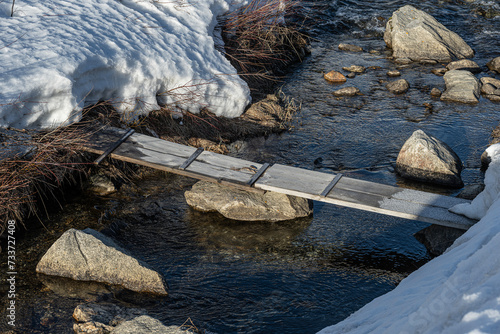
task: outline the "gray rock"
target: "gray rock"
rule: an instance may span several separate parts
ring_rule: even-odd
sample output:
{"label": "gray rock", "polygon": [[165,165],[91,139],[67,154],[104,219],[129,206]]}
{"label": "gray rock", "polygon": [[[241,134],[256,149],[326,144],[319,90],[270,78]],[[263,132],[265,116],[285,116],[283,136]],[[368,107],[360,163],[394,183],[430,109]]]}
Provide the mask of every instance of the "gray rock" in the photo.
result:
{"label": "gray rock", "polygon": [[309,216],[312,212],[312,202],[306,199],[273,192],[267,192],[264,194],[251,193],[243,190],[235,189],[208,182],[200,181],[195,184],[190,191],[185,191],[185,197],[188,204],[195,209],[200,211],[209,212],[215,211],[230,219],[248,221],[280,221]]}
{"label": "gray rock", "polygon": [[188,330],[183,330],[178,326],[165,326],[158,320],[146,315],[144,315],[128,321],[123,322],[114,328],[110,333],[113,334],[137,334],[141,333],[148,334],[187,334],[192,332]]}
{"label": "gray rock", "polygon": [[338,49],[344,51],[357,52],[361,52],[363,51],[362,47],[361,47],[354,45],[342,43],[338,45]]}
{"label": "gray rock", "polygon": [[492,71],[497,71],[495,72],[500,73],[500,57],[496,57],[489,62],[487,64],[488,69]]}
{"label": "gray rock", "polygon": [[445,27],[430,15],[409,5],[406,5],[393,13],[392,18],[388,20],[384,37],[384,39],[388,47],[393,49],[393,58],[409,58],[414,61],[429,59],[437,61],[449,61],[456,59],[470,58],[474,55],[473,51],[463,40],[460,36]]}
{"label": "gray rock", "polygon": [[483,84],[481,88],[481,92],[482,94],[491,95],[495,95],[497,88],[491,84],[487,83],[489,84]]}
{"label": "gray rock", "polygon": [[148,267],[145,263],[134,258],[127,251],[116,244],[113,240],[98,232],[91,229],[86,229],[82,231],[71,229],[63,234],[49,249],[37,265],[36,272],[48,275],[67,277],[75,280],[94,281],[111,284],[120,285],[128,289],[139,292],[148,292],[163,295],[167,294],[162,276]]}
{"label": "gray rock", "polygon": [[114,185],[110,179],[103,175],[97,174],[95,174],[90,177],[87,183],[87,190],[93,193],[101,196],[105,196],[112,193],[117,191],[116,187]]}
{"label": "gray rock", "polygon": [[109,334],[113,329],[113,327],[99,322],[87,322],[85,323],[77,323],[73,324],[73,330],[75,334]]}
{"label": "gray rock", "polygon": [[484,96],[486,97],[486,98],[493,102],[500,102],[500,94],[489,94]]}
{"label": "gray rock", "polygon": [[343,70],[355,73],[364,73],[366,69],[364,66],[357,65],[353,65],[351,66],[342,68]]}
{"label": "gray rock", "polygon": [[391,70],[387,72],[387,76],[392,77],[396,77],[401,76],[401,72],[397,70]]}
{"label": "gray rock", "polygon": [[398,64],[405,65],[409,64],[413,62],[412,59],[405,57],[400,57],[402,58],[397,58],[393,61]]}
{"label": "gray rock", "polygon": [[436,60],[430,59],[420,59],[419,62],[420,64],[427,65],[434,65],[438,63]]}
{"label": "gray rock", "polygon": [[435,138],[428,135],[421,130],[417,130],[412,135],[405,143],[401,149],[397,158],[396,165],[396,171],[403,177],[419,181],[454,187],[462,187],[463,183],[460,176],[462,168],[462,164],[460,159],[452,149],[445,143]]}
{"label": "gray rock", "polygon": [[395,94],[402,94],[406,92],[409,88],[409,84],[407,80],[403,79],[399,79],[401,80],[394,81],[387,84],[386,87],[389,91]]}
{"label": "gray rock", "polygon": [[334,95],[337,96],[353,96],[358,95],[360,94],[360,90],[358,88],[354,87],[346,87],[342,88],[331,93]]}
{"label": "gray rock", "polygon": [[490,77],[482,77],[480,80],[483,85],[489,84],[494,86],[497,90],[498,89],[500,88],[500,80]]}
{"label": "gray rock", "polygon": [[348,74],[347,75],[346,77],[351,79],[356,77],[356,73],[352,72]]}
{"label": "gray rock", "polygon": [[461,60],[453,61],[446,66],[447,71],[456,70],[464,70],[469,71],[473,73],[477,73],[481,72],[481,69],[477,63],[471,60],[467,59],[463,59]]}
{"label": "gray rock", "polygon": [[458,238],[466,232],[463,230],[437,225],[431,225],[421,230],[414,235],[416,239],[424,245],[428,251],[432,256],[438,256],[444,253],[454,242]]}
{"label": "gray rock", "polygon": [[441,101],[450,101],[464,103],[478,103],[480,94],[480,82],[471,72],[460,70],[453,70],[448,72],[443,76],[446,86],[446,90],[441,96]]}
{"label": "gray rock", "polygon": [[442,94],[441,90],[435,87],[431,89],[430,95],[433,97],[440,97]]}
{"label": "gray rock", "polygon": [[142,309],[120,307],[114,304],[105,304],[90,303],[86,304],[81,304],[76,307],[73,313],[73,318],[80,323],[92,322],[97,323],[102,323],[111,326],[115,326],[124,321],[130,320],[142,315],[146,315],[146,310]]}

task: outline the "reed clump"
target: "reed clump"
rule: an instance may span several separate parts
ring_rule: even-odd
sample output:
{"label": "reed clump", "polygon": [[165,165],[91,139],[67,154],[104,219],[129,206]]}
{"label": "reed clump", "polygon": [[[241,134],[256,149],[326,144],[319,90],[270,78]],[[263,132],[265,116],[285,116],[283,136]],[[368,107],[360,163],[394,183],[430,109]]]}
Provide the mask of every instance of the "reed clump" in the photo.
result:
{"label": "reed clump", "polygon": [[237,11],[225,15],[220,18],[221,31],[224,44],[223,52],[242,77],[254,91],[267,92],[271,91],[282,78],[291,64],[302,61],[309,52],[308,47],[309,41],[307,35],[302,32],[304,19],[300,19],[300,1],[288,0],[271,0],[267,1],[253,0]]}

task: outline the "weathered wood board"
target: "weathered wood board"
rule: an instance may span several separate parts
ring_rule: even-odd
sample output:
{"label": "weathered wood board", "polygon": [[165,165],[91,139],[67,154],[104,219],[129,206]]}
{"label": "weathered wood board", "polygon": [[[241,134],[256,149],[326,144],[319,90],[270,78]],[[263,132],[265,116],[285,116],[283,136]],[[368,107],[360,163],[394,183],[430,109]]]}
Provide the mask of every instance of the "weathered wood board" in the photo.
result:
{"label": "weathered wood board", "polygon": [[[269,167],[251,188],[247,184],[263,165],[216,153],[204,151],[193,160],[192,155],[197,149],[137,133],[133,133],[130,137],[111,153],[110,157],[202,180],[221,183],[226,185],[257,192],[272,191],[372,212],[462,229],[468,229],[475,221],[447,210],[456,204],[470,202],[462,199],[375,183],[342,176],[325,197],[321,195],[330,184],[336,175],[276,164]],[[86,150],[94,153],[101,154],[124,134],[126,130],[114,128],[106,128],[95,133]],[[180,168],[187,160],[191,163],[184,169]]]}

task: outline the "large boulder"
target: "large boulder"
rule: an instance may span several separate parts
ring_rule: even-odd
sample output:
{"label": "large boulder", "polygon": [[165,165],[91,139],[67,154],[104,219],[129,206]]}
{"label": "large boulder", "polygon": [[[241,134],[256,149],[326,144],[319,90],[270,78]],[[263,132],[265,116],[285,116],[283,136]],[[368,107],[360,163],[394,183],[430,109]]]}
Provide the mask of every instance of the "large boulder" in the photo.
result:
{"label": "large boulder", "polygon": [[409,5],[406,5],[393,13],[392,18],[388,20],[384,37],[384,39],[388,47],[393,49],[393,58],[409,58],[414,61],[428,60],[443,61],[449,61],[456,59],[470,58],[474,55],[473,51],[463,40],[460,36],[445,27],[430,15]]}
{"label": "large boulder", "polygon": [[448,101],[464,103],[479,103],[480,89],[481,85],[478,79],[469,71],[457,70],[450,70],[443,77],[447,88],[441,96],[441,101]]}
{"label": "large boulder", "polygon": [[433,137],[428,135],[421,130],[417,130],[412,135],[405,143],[401,149],[397,158],[396,165],[396,171],[402,176],[411,179],[419,181],[454,187],[462,187],[463,183],[460,176],[462,168],[462,164],[460,159],[452,149],[445,143]]}
{"label": "large boulder", "polygon": [[195,209],[204,212],[217,212],[230,219],[246,221],[279,221],[288,220],[301,217],[305,217],[312,214],[312,202],[306,199],[273,192],[267,192],[263,194],[254,193],[232,188],[209,182],[201,181],[195,184],[190,191],[185,191],[185,197],[188,204]]}
{"label": "large boulder", "polygon": [[67,277],[75,280],[88,281],[94,281],[122,286],[132,291],[153,293],[163,295],[167,294],[163,277],[158,273],[151,269],[147,265],[131,256],[128,251],[117,245],[113,240],[99,232],[88,228],[83,231],[72,229],[65,232],[49,249],[37,265],[36,272],[48,275]]}

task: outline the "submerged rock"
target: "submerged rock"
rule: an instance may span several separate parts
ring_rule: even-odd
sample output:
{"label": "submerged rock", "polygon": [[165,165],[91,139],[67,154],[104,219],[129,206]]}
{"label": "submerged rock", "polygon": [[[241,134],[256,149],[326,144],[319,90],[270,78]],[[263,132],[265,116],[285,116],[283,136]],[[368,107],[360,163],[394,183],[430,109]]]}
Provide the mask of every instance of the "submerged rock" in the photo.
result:
{"label": "submerged rock", "polygon": [[441,96],[441,101],[448,101],[464,103],[478,103],[480,94],[480,82],[471,72],[460,70],[450,70],[443,77],[447,88]]}
{"label": "submerged rock", "polygon": [[463,40],[460,36],[445,27],[430,15],[407,4],[393,13],[392,17],[388,20],[384,36],[384,40],[389,48],[393,48],[393,58],[408,58],[414,61],[426,60],[445,61],[449,61],[456,59],[470,58],[474,55],[473,51]]}
{"label": "submerged rock", "polygon": [[386,87],[391,93],[398,94],[402,94],[406,92],[409,88],[410,87],[408,81],[404,79],[400,79],[389,83],[386,86]]}
{"label": "submerged rock", "polygon": [[343,67],[342,69],[346,71],[348,71],[354,73],[364,73],[366,69],[364,66],[357,65],[353,65],[348,67]]}
{"label": "submerged rock", "polygon": [[146,313],[145,309],[128,308],[120,307],[113,304],[105,304],[89,303],[87,304],[82,304],[77,306],[73,312],[73,318],[78,322],[73,325],[74,332],[78,334],[91,333],[108,333],[112,331],[115,326],[125,321],[133,319]]}
{"label": "submerged rock", "polygon": [[392,77],[396,77],[401,76],[401,72],[397,70],[390,70],[387,72],[387,76]]}
{"label": "submerged rock", "polygon": [[193,332],[189,330],[184,330],[177,326],[166,326],[160,321],[147,315],[142,315],[131,320],[127,321],[121,323],[112,330],[109,334],[136,334],[140,333],[155,334],[192,334]]}
{"label": "submerged rock", "polygon": [[312,212],[312,202],[306,199],[273,192],[267,192],[264,194],[251,193],[246,191],[223,186],[210,182],[200,181],[195,184],[190,191],[185,191],[185,197],[188,204],[196,210],[207,212],[218,212],[227,218],[236,220],[251,221],[279,221],[292,219],[309,216]]}
{"label": "submerged rock", "polygon": [[360,90],[358,88],[354,87],[346,87],[332,92],[333,95],[338,96],[353,96],[358,95],[360,94]]}
{"label": "submerged rock", "polygon": [[495,102],[500,102],[500,80],[494,78],[488,77],[484,77],[480,79],[482,84],[481,89],[481,93],[485,95],[485,97]]}
{"label": "submerged rock", "polygon": [[361,52],[363,51],[362,47],[354,45],[342,43],[338,45],[338,49],[344,51],[357,52]]}
{"label": "submerged rock", "polygon": [[130,290],[138,292],[148,292],[163,295],[167,294],[162,276],[148,267],[145,263],[132,257],[127,250],[120,247],[110,238],[97,231],[88,228],[82,231],[71,229],[65,232],[49,249],[37,265],[36,272],[48,275],[67,277],[75,280],[94,281],[111,284],[120,285]]}
{"label": "submerged rock", "polygon": [[397,158],[396,165],[396,171],[403,177],[418,181],[454,187],[462,187],[463,183],[460,176],[462,168],[462,164],[460,159],[454,151],[445,143],[433,137],[428,135],[421,130],[417,130],[412,135],[405,143],[401,149]]}
{"label": "submerged rock", "polygon": [[428,251],[430,255],[434,256],[438,256],[442,254],[453,244],[455,240],[467,231],[454,228],[437,225],[431,225],[419,231],[414,235],[416,239],[424,245]]}

